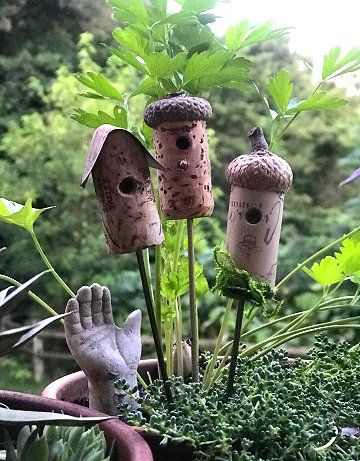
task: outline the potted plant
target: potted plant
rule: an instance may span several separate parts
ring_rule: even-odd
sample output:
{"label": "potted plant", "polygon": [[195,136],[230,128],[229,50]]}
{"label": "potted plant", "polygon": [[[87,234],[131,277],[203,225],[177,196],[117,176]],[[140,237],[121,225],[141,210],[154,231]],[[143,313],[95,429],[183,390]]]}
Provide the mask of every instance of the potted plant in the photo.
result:
{"label": "potted plant", "polygon": [[[5,445],[6,459],[18,460],[29,459],[61,459],[83,461],[91,459],[108,460],[104,433],[111,449],[111,459],[126,459],[135,461],[152,460],[150,449],[138,435],[126,425],[120,421],[98,412],[69,402],[61,402],[36,395],[0,390],[0,400],[2,407],[0,411],[0,423],[2,427],[2,441]],[[10,354],[28,342],[49,325],[64,318],[67,314],[58,315],[51,310],[52,316],[31,325],[4,331],[0,333],[0,341],[1,357]],[[29,292],[34,297],[31,290],[40,278],[50,271],[45,271],[33,277],[25,283],[15,287],[10,285],[0,292],[0,319],[8,315],[21,305],[21,302]],[[100,429],[85,430],[85,425],[89,425],[100,424]],[[71,426],[67,430],[60,426]],[[51,425],[46,427],[43,433],[44,425]]]}
{"label": "potted plant", "polygon": [[[193,218],[211,214],[211,183],[203,184],[202,203],[189,214],[196,191],[189,197],[182,197],[185,213],[175,200],[167,201],[174,190],[167,172],[192,170],[194,160],[181,157],[176,166],[166,164],[167,140],[174,136],[178,151],[191,152],[196,138],[203,145],[202,160],[208,165],[204,123],[212,112],[199,96],[208,96],[212,88],[223,87],[245,90],[250,86],[250,62],[240,54],[245,47],[278,37],[286,32],[266,24],[252,30],[246,21],[226,31],[225,45],[216,39],[207,25],[216,19],[210,12],[216,1],[178,1],[183,6],[178,13],[168,13],[165,1],[133,2],[128,6],[117,0],[111,0],[122,27],[113,32],[120,48],[111,48],[112,53],[144,75],[140,86],[124,97],[114,85],[100,73],[92,72],[77,76],[78,80],[92,90],[84,96],[117,101],[112,116],[101,111],[94,115],[78,109],[72,118],[94,129],[108,124],[97,132],[89,156],[93,161],[85,173],[85,181],[104,150],[109,131],[133,133],[150,149],[152,142],[152,132],[146,124],[140,128],[131,124],[128,107],[135,96],[148,96],[146,121],[154,130],[156,161],[166,169],[159,172],[159,197],[164,215],[176,221],[163,222],[166,243],[155,249],[155,283],[151,284],[151,275],[146,250],[136,247],[141,278],[158,354],[161,380],[150,381],[139,376],[144,393],[137,397],[127,382],[118,382],[117,391],[139,405],[120,408],[122,419],[140,428],[159,442],[156,456],[166,459],[183,459],[187,456],[202,460],[221,459],[241,460],[282,459],[357,459],[359,451],[358,433],[359,417],[355,385],[359,372],[358,362],[359,346],[337,345],[322,337],[310,355],[310,362],[297,361],[290,363],[278,347],[295,338],[325,331],[358,328],[357,317],[343,318],[329,322],[318,322],[317,315],[325,312],[357,307],[360,260],[359,227],[335,240],[300,264],[275,286],[273,281],[276,250],[272,254],[272,264],[266,274],[256,272],[259,268],[245,268],[235,251],[241,246],[245,255],[257,254],[258,244],[251,234],[226,250],[217,249],[214,254],[218,275],[215,290],[229,299],[213,355],[204,353],[198,358],[196,295],[208,290],[201,268],[195,261]],[[360,57],[357,49],[343,56],[337,48],[325,56],[322,77],[314,92],[302,101],[292,100],[293,86],[289,73],[283,69],[270,79],[268,90],[273,101],[269,101],[255,85],[272,119],[269,149],[257,128],[250,133],[253,150],[249,156],[272,159],[278,142],[291,124],[305,111],[333,109],[345,105],[346,101],[330,94],[326,83],[339,75],[358,69]],[[260,311],[267,317],[277,315],[282,303],[274,300],[280,289],[302,270],[323,287],[322,295],[312,307],[284,316],[279,316],[260,326],[251,329],[251,322]],[[192,346],[183,341],[182,300],[188,290]],[[223,338],[229,322],[234,298],[237,302],[237,322],[233,341],[223,347]],[[75,389],[85,390],[84,374],[77,374],[72,383],[66,380],[67,389],[57,389],[52,396],[63,398]],[[268,327],[275,329],[263,341],[242,349],[239,342]],[[345,297],[337,295],[340,286],[347,280],[354,282],[354,294]],[[137,182],[133,180],[118,184],[120,192],[129,196],[135,191]],[[247,220],[254,225],[259,224],[259,206],[253,206]],[[264,188],[236,182],[232,187],[264,193]],[[102,217],[108,239],[112,236],[107,224],[111,209],[103,207]],[[47,266],[55,273],[33,233],[33,239]],[[266,191],[282,196],[289,184]],[[97,192],[101,203],[109,199],[105,192],[98,187]],[[281,206],[274,204],[277,225],[281,220]],[[179,122],[186,125],[185,136],[178,136]],[[73,292],[58,278],[73,300],[80,302]],[[181,105],[181,118],[177,118],[179,110],[171,104],[174,100]],[[163,445],[169,446],[171,454],[160,454]],[[340,246],[340,250],[331,257],[327,254]],[[95,185],[101,183],[96,174],[93,170]],[[114,240],[109,246],[119,247],[119,240]],[[163,356],[162,335],[164,339],[165,361]],[[247,320],[242,324],[245,307]],[[121,233],[116,239],[129,237]],[[229,179],[235,179],[230,170]]]}

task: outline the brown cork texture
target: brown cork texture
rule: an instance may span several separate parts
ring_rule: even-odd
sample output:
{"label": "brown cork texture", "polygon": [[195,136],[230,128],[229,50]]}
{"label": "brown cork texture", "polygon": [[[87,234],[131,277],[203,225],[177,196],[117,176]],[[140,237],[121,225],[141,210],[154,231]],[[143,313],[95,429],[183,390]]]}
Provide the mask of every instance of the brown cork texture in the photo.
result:
{"label": "brown cork texture", "polygon": [[[163,240],[162,226],[153,197],[149,168],[142,148],[132,134],[124,130],[111,129],[106,132],[105,138],[99,144],[99,136],[104,138],[104,130],[100,127],[93,136],[92,145],[89,150],[88,159],[96,157],[95,164],[93,161],[92,173],[95,190],[98,198],[101,217],[105,236],[109,253],[115,254],[135,252],[148,247],[161,244]],[[100,152],[93,153],[95,148],[100,145]]]}
{"label": "brown cork texture", "polygon": [[210,216],[214,208],[214,202],[212,194],[211,169],[209,154],[209,149],[206,131],[206,121],[192,121],[165,122],[154,129],[154,144],[156,155],[156,160],[170,171],[158,171],[159,193],[162,212],[167,219],[187,219]]}
{"label": "brown cork texture", "polygon": [[156,156],[156,160],[169,171],[158,171],[159,193],[161,209],[166,219],[190,219],[212,215],[214,204],[212,195],[211,168],[206,130],[206,121],[210,119],[212,112],[211,105],[203,98],[186,96],[185,93],[174,93],[163,99],[155,102],[146,108],[144,116],[145,122],[154,129],[153,133]]}
{"label": "brown cork texture", "polygon": [[282,159],[269,151],[260,126],[251,131],[249,136],[252,143],[252,149],[249,154],[239,156],[230,163],[227,172],[227,178],[231,185],[231,189],[227,227],[227,248],[237,267],[246,270],[259,279],[268,281],[271,286],[275,286],[277,263],[284,202],[284,194],[290,186],[292,181],[292,174],[290,166]]}

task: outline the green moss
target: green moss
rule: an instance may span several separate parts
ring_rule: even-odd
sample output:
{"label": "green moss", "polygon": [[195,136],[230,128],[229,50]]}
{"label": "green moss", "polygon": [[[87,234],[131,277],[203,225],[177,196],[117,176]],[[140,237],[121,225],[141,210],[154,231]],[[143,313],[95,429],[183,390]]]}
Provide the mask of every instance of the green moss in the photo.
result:
{"label": "green moss", "polygon": [[226,376],[206,391],[200,383],[183,383],[181,378],[172,377],[170,381],[174,395],[174,401],[169,407],[165,399],[161,382],[156,381],[148,387],[146,395],[139,399],[140,409],[136,413],[126,409],[122,412],[124,418],[133,425],[143,425],[149,433],[161,434],[165,440],[188,443],[193,447],[195,461],[214,461],[228,460],[237,461],[291,461],[295,460],[334,461],[346,460],[355,461],[360,459],[360,438],[341,435],[344,427],[358,428],[360,424],[360,402],[358,395],[360,376],[360,348],[352,348],[346,343],[336,345],[324,337],[319,337],[315,347],[310,353],[310,361],[297,360],[289,361],[284,350],[273,351],[257,360],[239,359],[233,396],[225,401]]}

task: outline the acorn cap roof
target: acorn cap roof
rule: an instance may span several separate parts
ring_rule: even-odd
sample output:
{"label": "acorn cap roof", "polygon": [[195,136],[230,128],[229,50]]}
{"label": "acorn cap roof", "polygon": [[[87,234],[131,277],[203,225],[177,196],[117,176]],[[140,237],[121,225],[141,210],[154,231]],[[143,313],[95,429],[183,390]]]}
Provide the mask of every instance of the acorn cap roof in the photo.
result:
{"label": "acorn cap roof", "polygon": [[231,185],[245,188],[253,190],[266,190],[274,192],[283,193],[287,191],[291,185],[293,177],[292,171],[290,165],[282,158],[270,152],[260,127],[255,127],[250,131],[249,135],[252,145],[252,149],[250,153],[245,155],[241,155],[233,160],[228,167],[226,174],[228,180]]}
{"label": "acorn cap roof", "polygon": [[212,115],[212,108],[208,101],[202,98],[186,96],[184,93],[174,93],[163,99],[150,104],[146,109],[144,115],[145,123],[150,127],[155,128],[161,124],[166,122],[189,121],[196,121],[201,120],[206,121],[210,119]]}

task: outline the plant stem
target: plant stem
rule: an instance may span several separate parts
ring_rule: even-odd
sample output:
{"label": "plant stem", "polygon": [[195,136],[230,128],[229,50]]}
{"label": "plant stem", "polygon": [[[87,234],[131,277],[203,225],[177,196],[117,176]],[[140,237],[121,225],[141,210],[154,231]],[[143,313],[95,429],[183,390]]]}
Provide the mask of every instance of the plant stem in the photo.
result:
{"label": "plant stem", "polygon": [[[313,333],[318,333],[327,330],[334,330],[346,328],[360,329],[360,324],[346,324],[338,323],[333,325],[322,326],[326,324],[321,324],[315,327],[309,328],[288,333],[286,337],[280,340],[276,343],[267,348],[260,352],[251,359],[256,360],[270,351],[275,348],[287,342],[305,335]],[[346,319],[347,321],[352,320],[357,318],[355,317],[352,319]]]}
{"label": "plant stem", "polygon": [[176,325],[175,331],[176,345],[176,372],[177,376],[183,376],[183,357],[182,334],[182,311],[181,307],[180,298],[178,298],[175,302],[176,321],[175,325]]}
{"label": "plant stem", "polygon": [[148,284],[150,292],[152,303],[153,305],[154,303],[154,296],[152,284],[151,270],[150,266],[149,249],[147,248],[146,247],[143,251],[144,258],[144,262],[147,280],[148,280]]}
{"label": "plant stem", "polygon": [[275,291],[279,290],[282,286],[300,270],[305,266],[314,260],[321,256],[335,246],[339,244],[346,239],[350,237],[360,231],[360,226],[343,236],[332,242],[328,245],[312,255],[294,269],[288,274],[279,282],[275,288]]}
{"label": "plant stem", "polygon": [[[53,316],[57,316],[58,314],[54,309],[39,297],[32,292],[33,291],[28,291],[28,293],[29,297],[39,304],[42,308]],[[17,287],[21,286],[21,283],[14,279],[5,275],[0,274],[0,279],[1,279]],[[64,325],[64,321],[61,318],[60,322]]]}
{"label": "plant stem", "polygon": [[204,387],[206,390],[209,386],[214,370],[216,364],[223,339],[224,334],[227,328],[233,303],[233,299],[228,299],[227,305],[221,326],[214,349],[213,355],[206,367],[203,380]]}
{"label": "plant stem", "polygon": [[243,318],[245,300],[241,299],[236,301],[236,307],[237,309],[236,322],[233,343],[232,348],[230,365],[227,386],[226,394],[226,398],[228,398],[232,395],[233,391],[235,375],[238,355],[239,355],[239,349],[241,337],[242,322]]}
{"label": "plant stem", "polygon": [[322,323],[315,326],[310,326],[299,329],[295,331],[287,332],[280,334],[276,334],[247,349],[239,355],[244,356],[248,356],[270,343],[274,343],[267,350],[267,351],[277,347],[283,343],[312,332],[321,331],[334,328],[334,326],[339,327],[347,322],[355,320],[360,319],[360,316],[354,317]]}
{"label": "plant stem", "polygon": [[155,245],[155,273],[156,279],[155,284],[156,282],[155,289],[155,310],[157,325],[160,338],[162,334],[162,330],[161,305],[161,284],[162,266],[162,262],[161,249],[160,245]]}
{"label": "plant stem", "polygon": [[165,342],[166,364],[166,368],[168,376],[172,375],[173,374],[172,365],[172,348],[173,338],[172,340],[173,334],[173,321],[172,319],[170,320],[166,320],[165,323]]}
{"label": "plant stem", "polygon": [[194,240],[194,236],[193,219],[188,219],[187,222],[188,244],[189,275],[189,291],[190,313],[191,344],[192,360],[192,378],[196,383],[199,379],[199,340],[198,317],[196,302],[195,272]]}
{"label": "plant stem", "polygon": [[172,402],[172,396],[170,387],[167,378],[166,366],[162,349],[161,341],[158,330],[156,322],[155,314],[152,302],[150,290],[147,279],[143,255],[141,250],[138,250],[136,253],[139,269],[148,314],[153,337],[159,365],[161,377],[163,381],[164,387],[165,392],[168,403]]}
{"label": "plant stem", "polygon": [[54,268],[46,256],[38,240],[34,231],[29,231],[35,246],[38,252],[45,264],[51,271],[54,277],[57,281],[63,288],[71,297],[75,297],[75,294],[64,281],[55,270]]}

